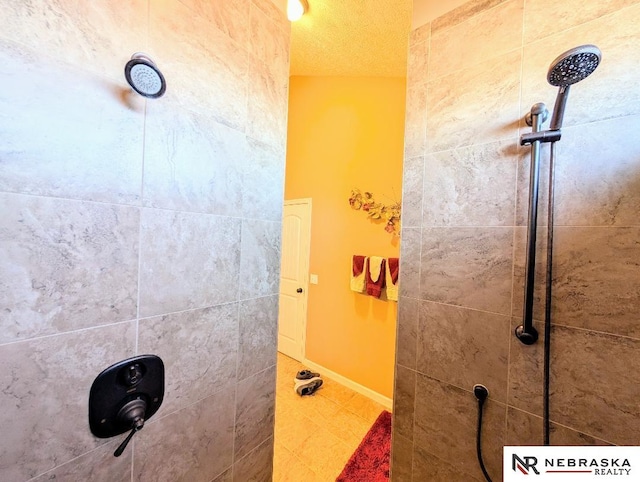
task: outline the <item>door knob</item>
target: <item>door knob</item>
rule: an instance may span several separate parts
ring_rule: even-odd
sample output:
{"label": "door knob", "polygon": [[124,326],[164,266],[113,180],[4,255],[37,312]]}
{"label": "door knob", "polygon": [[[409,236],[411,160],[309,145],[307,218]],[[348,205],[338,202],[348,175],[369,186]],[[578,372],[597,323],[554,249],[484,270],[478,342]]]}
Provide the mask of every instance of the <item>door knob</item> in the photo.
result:
{"label": "door knob", "polygon": [[302,293],[303,291],[303,289],[301,288],[299,288],[295,291],[298,293]]}

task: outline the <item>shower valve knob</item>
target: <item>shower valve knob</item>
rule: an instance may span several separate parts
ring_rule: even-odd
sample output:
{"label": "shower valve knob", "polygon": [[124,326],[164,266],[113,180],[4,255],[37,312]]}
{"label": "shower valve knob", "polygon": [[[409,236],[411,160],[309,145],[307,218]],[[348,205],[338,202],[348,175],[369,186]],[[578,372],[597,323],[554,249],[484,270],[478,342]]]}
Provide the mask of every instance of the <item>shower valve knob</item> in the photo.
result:
{"label": "shower valve knob", "polygon": [[136,432],[142,429],[144,425],[144,420],[147,403],[142,399],[137,399],[128,402],[122,407],[118,413],[118,420],[132,428],[130,433],[114,452],[114,457],[119,457],[124,451],[126,447]]}

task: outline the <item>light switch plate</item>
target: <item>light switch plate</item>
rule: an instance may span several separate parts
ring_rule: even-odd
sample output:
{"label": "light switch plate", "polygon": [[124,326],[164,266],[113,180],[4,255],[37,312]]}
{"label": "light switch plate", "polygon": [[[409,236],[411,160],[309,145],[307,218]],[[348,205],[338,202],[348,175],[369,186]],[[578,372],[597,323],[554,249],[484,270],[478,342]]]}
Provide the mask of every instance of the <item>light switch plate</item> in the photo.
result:
{"label": "light switch plate", "polygon": [[310,274],[310,283],[316,285],[318,284],[318,275],[316,274]]}

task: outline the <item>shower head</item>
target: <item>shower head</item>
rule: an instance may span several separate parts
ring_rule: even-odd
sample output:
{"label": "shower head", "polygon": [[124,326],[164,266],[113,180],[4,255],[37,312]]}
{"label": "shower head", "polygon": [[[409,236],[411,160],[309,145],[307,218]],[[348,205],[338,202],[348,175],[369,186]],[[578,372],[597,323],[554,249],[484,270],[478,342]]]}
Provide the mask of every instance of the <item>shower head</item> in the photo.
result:
{"label": "shower head", "polygon": [[559,130],[562,124],[565,108],[570,86],[584,79],[594,72],[601,60],[601,51],[594,45],[584,45],[569,50],[563,53],[552,62],[549,68],[547,79],[551,85],[559,87],[559,91],[556,100],[553,114],[550,126],[550,130]]}
{"label": "shower head", "polygon": [[153,98],[159,98],[165,93],[166,87],[166,83],[164,77],[155,64],[149,57],[142,53],[135,53],[125,67],[125,77],[130,86],[138,93],[144,97]]}

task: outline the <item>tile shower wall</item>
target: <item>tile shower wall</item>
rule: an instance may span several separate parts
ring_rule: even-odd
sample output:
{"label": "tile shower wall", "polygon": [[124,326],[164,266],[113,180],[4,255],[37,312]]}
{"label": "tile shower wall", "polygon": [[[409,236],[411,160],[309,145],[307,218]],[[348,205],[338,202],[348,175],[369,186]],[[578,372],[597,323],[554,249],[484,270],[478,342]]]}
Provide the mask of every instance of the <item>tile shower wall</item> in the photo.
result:
{"label": "tile shower wall", "polygon": [[[79,2],[3,0],[0,10],[0,350],[0,481],[229,481],[270,480],[273,439],[277,305],[281,210],[283,197],[290,25],[270,0],[148,0]],[[113,363],[140,353],[157,353],[166,363],[165,403],[119,459],[111,455],[124,436],[106,440],[92,437],[87,421],[89,388],[97,373]],[[124,81],[123,66],[134,51],[148,52],[168,79],[165,97],[148,101],[132,93]]]}
{"label": "tile shower wall", "polygon": [[[477,403],[471,389],[476,382],[485,384],[490,392],[483,437],[486,465],[494,480],[500,480],[502,445],[542,444],[542,343],[525,347],[512,334],[521,319],[526,231],[529,149],[519,147],[519,135],[530,130],[522,120],[533,103],[544,101],[551,110],[557,90],[546,83],[547,68],[557,55],[584,42],[598,45],[603,53],[602,64],[592,76],[571,90],[556,167],[556,210],[551,381],[552,444],[640,444],[640,405],[636,402],[640,380],[640,334],[637,318],[640,308],[640,94],[640,70],[634,56],[640,49],[640,1],[593,2],[538,0],[475,0],[412,32],[410,42],[403,208],[403,232],[392,474],[394,481],[484,480],[475,457]],[[542,324],[543,304],[545,229],[541,229],[535,318]],[[543,158],[542,187],[546,191],[547,158]],[[545,224],[546,208],[541,208],[541,224]]]}

